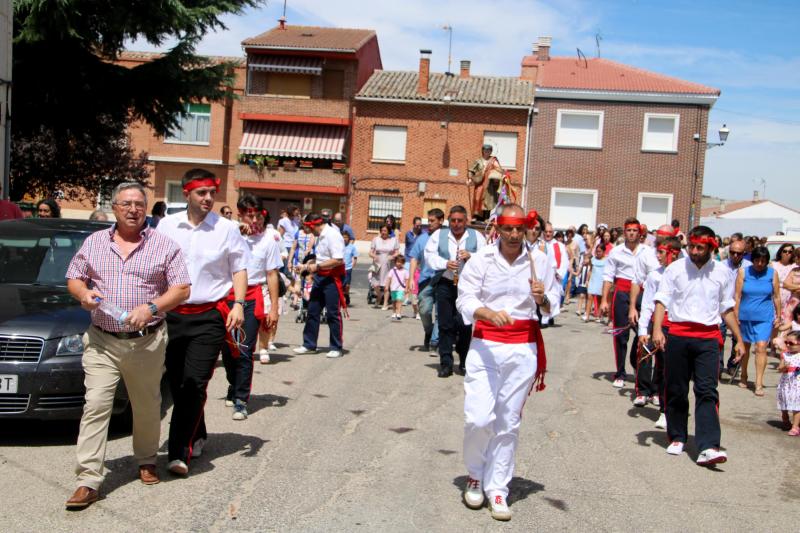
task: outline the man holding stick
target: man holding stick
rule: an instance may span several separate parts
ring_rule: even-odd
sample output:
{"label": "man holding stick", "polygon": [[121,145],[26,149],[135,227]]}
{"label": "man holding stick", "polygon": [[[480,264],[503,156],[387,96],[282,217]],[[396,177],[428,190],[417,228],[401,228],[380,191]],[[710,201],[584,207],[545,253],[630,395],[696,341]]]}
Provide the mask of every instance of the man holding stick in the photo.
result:
{"label": "man holding stick", "polygon": [[464,322],[475,325],[466,363],[464,457],[469,476],[463,497],[466,505],[474,510],[482,507],[485,495],[489,497],[492,516],[498,520],[508,520],[512,517],[507,504],[508,484],[512,478],[522,409],[532,386],[543,391],[546,362],[543,342],[537,316],[537,309],[548,312],[551,300],[560,295],[547,255],[535,248],[529,252],[525,243],[527,230],[536,224],[537,216],[534,210],[526,216],[521,207],[515,204],[506,204],[497,220],[499,238],[496,242],[477,251],[466,265],[460,277],[456,306]]}

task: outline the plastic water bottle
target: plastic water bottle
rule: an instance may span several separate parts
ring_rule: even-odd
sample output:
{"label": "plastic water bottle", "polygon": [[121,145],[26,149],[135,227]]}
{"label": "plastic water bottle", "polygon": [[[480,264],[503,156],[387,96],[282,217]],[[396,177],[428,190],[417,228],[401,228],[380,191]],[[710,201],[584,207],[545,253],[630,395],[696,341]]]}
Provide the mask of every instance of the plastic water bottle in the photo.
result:
{"label": "plastic water bottle", "polygon": [[104,313],[110,316],[115,319],[121,324],[123,324],[129,313],[106,300],[100,298],[96,298],[96,301],[100,302],[98,309]]}

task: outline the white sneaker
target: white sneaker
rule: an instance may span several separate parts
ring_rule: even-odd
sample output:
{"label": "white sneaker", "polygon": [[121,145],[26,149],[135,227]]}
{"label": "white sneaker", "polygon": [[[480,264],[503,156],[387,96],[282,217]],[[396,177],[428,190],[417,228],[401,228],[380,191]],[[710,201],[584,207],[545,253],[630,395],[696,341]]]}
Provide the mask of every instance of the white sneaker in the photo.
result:
{"label": "white sneaker", "polygon": [[684,447],[684,443],[679,441],[673,441],[667,448],[666,452],[671,455],[682,455]]}
{"label": "white sneaker", "polygon": [[656,395],[649,397],[649,400],[652,405],[656,407],[660,407],[660,400],[658,396]]}
{"label": "white sneaker", "polygon": [[615,379],[612,385],[615,388],[622,388],[624,385],[624,380],[620,378],[616,379]]}
{"label": "white sneaker", "polygon": [[195,441],[192,447],[192,451],[191,456],[193,458],[197,458],[201,456],[203,451],[204,446],[207,440],[200,438]]}
{"label": "white sneaker", "polygon": [[659,417],[654,426],[655,428],[660,429],[666,430],[667,428],[667,422],[666,417],[664,413],[661,413]]}
{"label": "white sneaker", "polygon": [[277,349],[276,345],[272,342],[271,341],[268,345],[268,350],[273,351],[277,350]]}
{"label": "white sneaker", "polygon": [[483,506],[485,499],[481,486],[481,482],[468,476],[466,488],[463,494],[464,501],[468,508],[473,509],[479,509]]}
{"label": "white sneaker", "polygon": [[388,306],[382,306],[381,309],[383,311],[387,311],[389,309]]}
{"label": "white sneaker", "polygon": [[267,364],[270,362],[270,358],[268,350],[262,348],[259,352],[259,360],[261,364]]}
{"label": "white sneaker", "polygon": [[342,352],[338,350],[330,350],[326,355],[327,358],[339,358],[343,356]]}
{"label": "white sneaker", "polygon": [[701,466],[712,466],[716,464],[725,463],[727,460],[727,454],[717,448],[710,448],[702,451],[699,455],[696,462]]}
{"label": "white sneaker", "polygon": [[226,399],[225,402],[225,406],[228,407],[233,407],[234,405],[234,401],[230,399]]}
{"label": "white sneaker", "polygon": [[296,354],[302,355],[303,354],[313,354],[317,353],[317,349],[309,349],[304,346],[299,346],[301,347],[294,348],[293,351]]}
{"label": "white sneaker", "polygon": [[415,317],[416,320],[421,320],[421,317],[419,313],[417,313]]}
{"label": "white sneaker", "polygon": [[512,514],[507,504],[505,497],[497,493],[496,495],[492,496],[490,500],[491,514],[492,518],[502,521],[506,521],[511,520]]}
{"label": "white sneaker", "polygon": [[188,473],[188,465],[184,462],[180,460],[173,460],[168,463],[168,468],[169,472],[174,473],[172,474],[184,476]]}
{"label": "white sneaker", "polygon": [[644,396],[640,395],[635,397],[633,401],[633,405],[637,407],[643,407],[645,406],[647,402],[647,398]]}

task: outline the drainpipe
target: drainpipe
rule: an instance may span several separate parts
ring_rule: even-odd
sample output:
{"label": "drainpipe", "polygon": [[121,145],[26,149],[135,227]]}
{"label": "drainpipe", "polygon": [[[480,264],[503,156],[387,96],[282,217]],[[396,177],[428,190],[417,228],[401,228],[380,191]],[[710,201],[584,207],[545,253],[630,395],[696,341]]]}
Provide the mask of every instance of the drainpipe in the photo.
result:
{"label": "drainpipe", "polygon": [[530,152],[532,131],[532,124],[534,109],[534,102],[532,101],[528,109],[528,112],[526,128],[526,139],[524,151],[523,183],[522,192],[522,198],[520,204],[527,212],[527,207],[526,207],[528,195],[528,172]]}

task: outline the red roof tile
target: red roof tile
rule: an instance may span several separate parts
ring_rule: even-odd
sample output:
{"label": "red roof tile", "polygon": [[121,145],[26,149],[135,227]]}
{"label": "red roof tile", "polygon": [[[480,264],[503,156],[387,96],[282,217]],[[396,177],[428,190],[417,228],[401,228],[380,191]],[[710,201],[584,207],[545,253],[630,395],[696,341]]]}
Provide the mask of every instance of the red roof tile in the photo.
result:
{"label": "red roof tile", "polygon": [[523,67],[530,66],[538,66],[536,85],[540,88],[632,92],[719,95],[720,91],[714,88],[649,71],[602,58],[589,58],[585,60],[571,57],[554,57],[546,61],[540,61],[534,56],[525,56],[522,62]]}
{"label": "red roof tile", "polygon": [[742,201],[725,202],[723,211],[723,204],[702,208],[700,215],[702,217],[706,217],[717,216],[727,214],[738,210],[765,202],[766,200],[746,200]]}
{"label": "red roof tile", "polygon": [[288,25],[283,29],[277,26],[257,36],[245,39],[241,44],[245,47],[249,46],[280,49],[308,49],[331,50],[343,52],[356,52],[376,35],[375,30]]}
{"label": "red roof tile", "polygon": [[[129,51],[126,50],[120,53],[118,59],[120,61],[134,61],[147,62],[159,59],[165,55],[159,52]],[[237,65],[245,65],[245,57],[225,56],[203,56],[199,54],[202,57],[208,57],[212,64],[216,64],[226,62],[234,63]]]}

